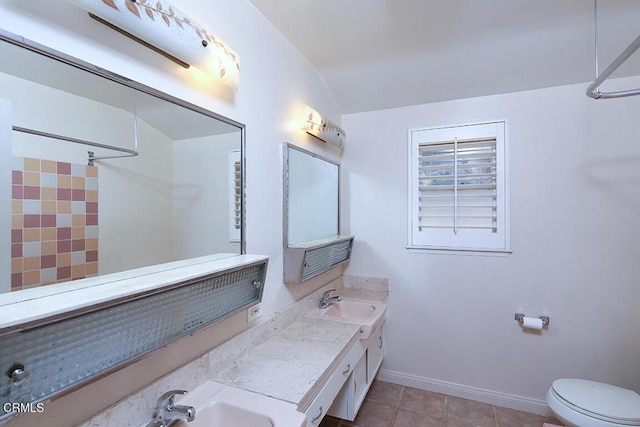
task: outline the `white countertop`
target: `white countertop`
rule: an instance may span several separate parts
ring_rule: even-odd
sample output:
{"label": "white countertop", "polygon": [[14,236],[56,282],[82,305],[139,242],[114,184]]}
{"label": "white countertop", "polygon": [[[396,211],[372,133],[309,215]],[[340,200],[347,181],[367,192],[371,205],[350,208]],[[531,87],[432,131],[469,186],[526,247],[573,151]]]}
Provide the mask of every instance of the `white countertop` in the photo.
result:
{"label": "white countertop", "polygon": [[212,379],[219,382],[262,394],[296,404],[299,411],[304,412],[340,361],[360,337],[360,325],[321,319],[302,317],[265,342],[253,348],[243,357],[234,362],[231,366],[213,374]]}

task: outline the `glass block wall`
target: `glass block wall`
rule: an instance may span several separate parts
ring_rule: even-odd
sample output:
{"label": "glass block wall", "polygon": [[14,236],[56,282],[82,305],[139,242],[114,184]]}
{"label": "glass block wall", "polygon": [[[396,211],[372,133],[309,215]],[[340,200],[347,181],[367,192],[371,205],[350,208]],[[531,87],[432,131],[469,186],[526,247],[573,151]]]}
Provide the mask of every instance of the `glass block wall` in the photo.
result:
{"label": "glass block wall", "polygon": [[98,274],[98,168],[90,166],[30,158],[13,157],[12,178],[11,271],[11,290],[13,291],[93,276]]}
{"label": "glass block wall", "polygon": [[[267,268],[267,260],[240,269],[202,278],[165,291],[90,312],[60,321],[17,332],[0,335],[0,421],[9,415],[2,409],[5,403],[30,403],[48,399],[108,371],[125,365],[130,361],[253,304],[260,301]],[[15,366],[24,366],[24,370],[31,375],[21,384],[14,383],[7,373]]]}

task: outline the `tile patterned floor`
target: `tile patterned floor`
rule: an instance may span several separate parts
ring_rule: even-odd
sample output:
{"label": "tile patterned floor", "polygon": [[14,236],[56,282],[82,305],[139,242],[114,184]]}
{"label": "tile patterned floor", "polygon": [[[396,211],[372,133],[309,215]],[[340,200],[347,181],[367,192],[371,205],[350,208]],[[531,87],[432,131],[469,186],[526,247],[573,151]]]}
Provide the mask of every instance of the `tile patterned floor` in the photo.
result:
{"label": "tile patterned floor", "polygon": [[544,422],[560,425],[556,419],[498,407],[487,404],[379,381],[374,382],[356,418],[353,422],[330,417],[325,417],[319,427],[542,427]]}

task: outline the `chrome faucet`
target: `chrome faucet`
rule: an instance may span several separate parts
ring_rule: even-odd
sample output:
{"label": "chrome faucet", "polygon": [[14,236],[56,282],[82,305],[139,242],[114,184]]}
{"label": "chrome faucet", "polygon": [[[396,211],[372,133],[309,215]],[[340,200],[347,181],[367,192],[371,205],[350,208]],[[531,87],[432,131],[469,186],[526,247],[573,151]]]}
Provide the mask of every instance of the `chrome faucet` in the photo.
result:
{"label": "chrome faucet", "polygon": [[319,303],[319,308],[324,309],[328,307],[335,301],[341,301],[341,296],[331,296],[331,292],[337,291],[335,290],[337,289],[332,289],[323,293]]}
{"label": "chrome faucet", "polygon": [[174,400],[175,396],[180,394],[184,395],[188,392],[184,390],[172,390],[162,394],[157,401],[156,407],[154,409],[153,417],[152,421],[148,423],[146,427],[169,427],[177,421],[183,419],[189,422],[195,419],[196,410],[192,406],[180,405],[175,405]]}

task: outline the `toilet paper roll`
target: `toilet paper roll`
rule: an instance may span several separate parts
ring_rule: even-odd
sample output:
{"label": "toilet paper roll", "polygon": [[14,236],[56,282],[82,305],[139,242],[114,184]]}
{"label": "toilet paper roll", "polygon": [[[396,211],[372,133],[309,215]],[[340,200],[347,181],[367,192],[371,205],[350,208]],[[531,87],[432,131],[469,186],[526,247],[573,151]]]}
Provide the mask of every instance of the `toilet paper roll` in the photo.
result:
{"label": "toilet paper roll", "polygon": [[522,325],[523,327],[524,328],[536,330],[542,330],[543,328],[543,323],[542,319],[529,317],[525,317],[524,316]]}

